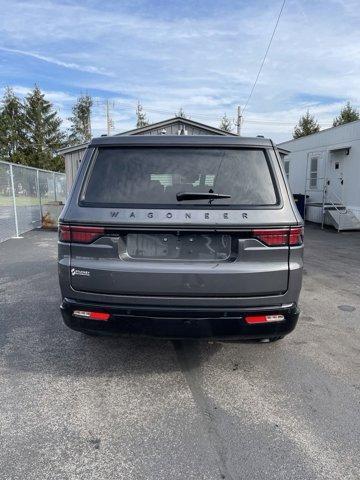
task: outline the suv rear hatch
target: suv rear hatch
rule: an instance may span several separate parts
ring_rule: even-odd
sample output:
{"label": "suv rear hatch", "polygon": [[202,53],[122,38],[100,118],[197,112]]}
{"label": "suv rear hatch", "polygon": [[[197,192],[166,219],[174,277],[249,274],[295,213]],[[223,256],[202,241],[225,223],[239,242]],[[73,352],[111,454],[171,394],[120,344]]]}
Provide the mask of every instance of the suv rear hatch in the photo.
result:
{"label": "suv rear hatch", "polygon": [[[61,240],[71,242],[71,285],[74,290],[114,295],[246,297],[283,294],[288,288],[289,246],[299,241],[299,228],[284,226],[279,223],[282,201],[270,154],[266,149],[240,148],[117,147],[113,148],[99,148],[92,157],[79,197],[79,206],[89,220],[83,224],[61,225]],[[256,221],[250,225],[247,216],[253,216]],[[271,223],[273,228],[263,229]]]}

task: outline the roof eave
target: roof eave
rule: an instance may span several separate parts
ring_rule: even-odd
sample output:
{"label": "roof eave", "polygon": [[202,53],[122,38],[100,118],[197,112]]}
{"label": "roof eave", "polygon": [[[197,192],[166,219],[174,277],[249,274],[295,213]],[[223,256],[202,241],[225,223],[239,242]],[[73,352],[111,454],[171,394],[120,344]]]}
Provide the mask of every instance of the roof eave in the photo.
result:
{"label": "roof eave", "polygon": [[85,143],[73,146],[64,147],[56,150],[56,153],[61,155],[88,148],[89,142],[86,143]]}
{"label": "roof eave", "polygon": [[116,136],[137,135],[141,133],[168,126],[178,122],[182,122],[186,125],[194,126],[219,135],[224,136],[238,136],[231,132],[227,132],[223,130],[189,119],[181,117],[172,117],[172,118],[159,122],[150,124],[150,125],[126,131],[115,135]]}

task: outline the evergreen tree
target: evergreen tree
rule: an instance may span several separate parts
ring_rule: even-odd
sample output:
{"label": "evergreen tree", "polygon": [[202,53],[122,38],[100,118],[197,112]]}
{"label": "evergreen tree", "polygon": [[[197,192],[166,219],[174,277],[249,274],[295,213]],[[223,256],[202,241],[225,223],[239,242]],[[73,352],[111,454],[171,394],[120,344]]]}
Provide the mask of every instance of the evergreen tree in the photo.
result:
{"label": "evergreen tree", "polygon": [[181,107],[178,112],[178,113],[174,115],[177,117],[186,119],[189,118],[185,113],[182,107]]}
{"label": "evergreen tree", "polygon": [[89,142],[91,139],[91,109],[93,105],[93,101],[90,95],[81,95],[77,100],[75,104],[72,109],[72,115],[69,119],[72,123],[70,128],[69,141],[68,143],[71,145],[77,145],[83,143]]}
{"label": "evergreen tree", "polygon": [[141,104],[138,102],[136,113],[137,120],[136,125],[137,128],[141,128],[146,126],[149,125],[146,115]]}
{"label": "evergreen tree", "polygon": [[225,113],[221,120],[219,127],[220,129],[225,131],[227,132],[231,132],[232,130],[232,124],[231,120],[227,117],[226,113]]}
{"label": "evergreen tree", "polygon": [[307,111],[306,115],[300,117],[299,121],[294,130],[293,137],[294,139],[309,135],[320,131],[320,127],[318,123],[315,119],[314,116],[310,115],[309,111]]}
{"label": "evergreen tree", "polygon": [[36,167],[60,171],[64,171],[64,163],[62,157],[56,154],[56,150],[64,145],[65,135],[60,129],[61,120],[50,102],[46,100],[38,85],[34,89],[26,98],[25,103],[25,117],[26,141],[26,154],[24,158],[26,164]]}
{"label": "evergreen tree", "polygon": [[345,106],[341,109],[340,115],[333,120],[333,127],[352,122],[360,119],[359,111],[351,106],[350,102],[347,102]]}
{"label": "evergreen tree", "polygon": [[0,159],[16,163],[22,163],[22,157],[25,143],[24,122],[24,107],[18,97],[16,97],[12,89],[8,86],[5,90],[0,109]]}

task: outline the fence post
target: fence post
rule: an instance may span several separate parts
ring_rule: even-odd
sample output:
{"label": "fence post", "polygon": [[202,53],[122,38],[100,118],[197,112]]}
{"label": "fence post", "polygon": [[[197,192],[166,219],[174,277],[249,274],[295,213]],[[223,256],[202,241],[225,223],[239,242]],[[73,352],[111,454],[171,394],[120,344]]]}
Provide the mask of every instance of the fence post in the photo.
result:
{"label": "fence post", "polygon": [[56,176],[55,172],[53,172],[53,176],[54,192],[54,200],[57,201],[56,190],[56,185],[55,174]]}
{"label": "fence post", "polygon": [[39,171],[37,168],[36,173],[36,180],[38,199],[39,203],[40,221],[40,228],[42,225],[42,210],[41,195],[40,188],[39,175]]}
{"label": "fence post", "polygon": [[12,193],[13,201],[14,213],[15,225],[16,233],[16,237],[20,237],[19,236],[18,218],[17,215],[16,198],[15,191],[13,173],[13,166],[14,165],[10,164],[10,176]]}

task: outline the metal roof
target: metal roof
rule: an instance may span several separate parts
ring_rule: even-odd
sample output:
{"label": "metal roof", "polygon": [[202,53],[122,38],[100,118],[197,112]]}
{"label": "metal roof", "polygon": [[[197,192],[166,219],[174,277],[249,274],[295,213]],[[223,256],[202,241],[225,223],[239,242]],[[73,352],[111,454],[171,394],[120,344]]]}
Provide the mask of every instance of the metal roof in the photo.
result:
{"label": "metal roof", "polygon": [[285,149],[281,147],[278,144],[277,148],[280,154],[287,155],[291,153],[291,151],[287,149]]}
{"label": "metal roof", "polygon": [[322,135],[331,131],[341,130],[342,129],[346,129],[349,127],[360,124],[360,120],[354,120],[354,121],[339,125],[326,128],[314,133],[300,137],[291,139],[283,142],[279,143],[279,147],[280,146],[284,144],[288,144],[303,141],[312,137],[316,137],[317,136],[321,137]]}
{"label": "metal roof", "polygon": [[78,145],[65,147],[58,149],[56,152],[60,154],[65,154],[70,153],[84,149],[85,149],[88,147],[89,143],[84,143]]}
{"label": "metal roof", "polygon": [[331,152],[333,152],[345,150],[349,150],[351,149],[351,145],[347,145],[347,144],[345,145],[333,147],[330,147],[329,150]]}

